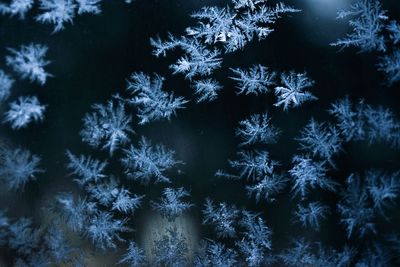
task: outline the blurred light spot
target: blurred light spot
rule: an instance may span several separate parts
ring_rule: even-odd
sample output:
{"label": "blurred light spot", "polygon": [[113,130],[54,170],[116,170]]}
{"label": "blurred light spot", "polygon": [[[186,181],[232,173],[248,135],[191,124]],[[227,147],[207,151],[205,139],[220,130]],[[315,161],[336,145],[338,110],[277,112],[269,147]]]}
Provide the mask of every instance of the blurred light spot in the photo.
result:
{"label": "blurred light spot", "polygon": [[339,9],[345,8],[349,6],[351,1],[347,0],[307,0],[305,1],[307,4],[309,9],[318,14],[321,16],[332,16],[336,17],[336,14]]}

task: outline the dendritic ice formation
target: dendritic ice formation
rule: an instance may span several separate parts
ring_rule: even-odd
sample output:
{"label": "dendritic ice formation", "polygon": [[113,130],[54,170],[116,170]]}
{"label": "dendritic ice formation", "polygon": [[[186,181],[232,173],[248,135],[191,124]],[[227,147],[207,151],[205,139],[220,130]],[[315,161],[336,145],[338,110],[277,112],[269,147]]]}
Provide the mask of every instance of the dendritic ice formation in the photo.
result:
{"label": "dendritic ice formation", "polygon": [[[156,31],[146,32],[148,56],[162,63],[152,69],[129,69],[124,75],[123,88],[89,103],[79,119],[72,119],[81,129],[72,133],[63,118],[54,118],[56,106],[47,105],[48,94],[21,90],[27,84],[49,90],[64,73],[51,66],[64,63],[48,59],[57,48],[57,38],[71,28],[86,36],[73,23],[77,16],[88,14],[102,15],[106,0],[2,0],[0,4],[0,12],[6,19],[29,20],[54,26],[49,42],[25,42],[19,46],[4,46],[5,58],[0,70],[0,108],[5,136],[13,136],[0,142],[0,181],[5,198],[35,200],[39,194],[40,204],[13,210],[0,206],[0,266],[4,261],[11,266],[99,266],[99,255],[106,255],[107,265],[138,266],[227,267],[256,266],[396,266],[400,264],[400,235],[398,209],[400,189],[400,128],[399,109],[367,98],[363,99],[349,93],[325,100],[317,70],[307,66],[275,65],[268,61],[231,60],[235,56],[245,57],[256,43],[263,47],[286,21],[294,21],[304,15],[300,9],[283,2],[268,0],[235,0],[215,1],[218,6],[205,6],[187,15],[192,25],[185,27],[182,35]],[[337,19],[349,21],[349,33],[325,46],[333,52],[352,49],[377,56],[376,68],[383,73],[380,94],[396,88],[400,80],[400,27],[394,11],[384,9],[385,3],[375,0],[355,0],[345,9],[338,11]],[[169,127],[178,121],[176,128],[183,135],[182,119],[194,123],[192,117],[180,115],[200,106],[207,124],[220,115],[207,113],[207,107],[222,105],[227,120],[219,123],[229,125],[223,138],[231,138],[234,148],[228,151],[230,160],[222,159],[222,166],[212,169],[210,177],[199,177],[205,173],[196,169],[197,182],[186,178],[194,173],[188,158],[200,161],[201,168],[209,169],[186,142],[171,142]],[[63,137],[59,140],[58,154],[40,153],[36,142],[22,142],[27,134],[42,137],[56,122],[63,125]],[[41,214],[29,217],[21,213],[33,206]],[[144,8],[136,1],[124,0],[133,8]],[[217,154],[215,150],[206,152],[214,161]],[[370,154],[370,158],[361,164],[363,154]],[[66,135],[79,144],[67,143]],[[180,89],[193,89],[193,96]],[[169,81],[178,80],[179,88]],[[47,180],[47,172],[55,176]],[[324,77],[332,81],[338,77]],[[96,79],[107,79],[99,75]]]}
{"label": "dendritic ice formation", "polygon": [[378,60],[377,69],[385,73],[389,86],[400,81],[400,54],[399,50],[400,30],[400,26],[397,20],[391,20],[387,10],[384,10],[380,1],[374,0],[358,0],[348,8],[338,12],[337,19],[347,19],[352,31],[345,37],[339,39],[335,42],[331,43],[331,45],[343,48],[352,47],[356,47],[361,52],[375,52],[381,55]]}
{"label": "dendritic ice formation", "polygon": [[[47,24],[53,24],[54,28],[53,33],[58,32],[64,29],[66,24],[72,24],[76,15],[91,14],[99,15],[101,12],[101,7],[100,7],[102,0],[12,0],[8,3],[3,1],[0,4],[0,13],[11,16],[18,16],[19,19],[25,19],[28,12],[35,8],[40,9],[39,14],[35,16],[35,20],[40,23]],[[132,2],[132,0],[125,0],[126,4]]]}

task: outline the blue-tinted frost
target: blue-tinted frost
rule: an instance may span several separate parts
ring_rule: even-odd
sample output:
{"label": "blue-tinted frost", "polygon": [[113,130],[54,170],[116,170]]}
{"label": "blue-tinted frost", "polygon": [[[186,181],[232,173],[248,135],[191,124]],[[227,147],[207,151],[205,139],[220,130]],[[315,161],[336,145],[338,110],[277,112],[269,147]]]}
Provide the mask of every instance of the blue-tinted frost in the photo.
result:
{"label": "blue-tinted frost", "polygon": [[43,114],[46,108],[45,106],[40,104],[36,96],[21,96],[15,101],[10,104],[10,109],[5,113],[5,117],[4,122],[9,122],[14,130],[15,129],[25,128],[32,121],[41,121],[45,118]]}
{"label": "blue-tinted frost", "polygon": [[336,118],[337,122],[336,124],[339,130],[345,141],[358,140],[363,140],[366,134],[365,132],[364,109],[364,105],[361,100],[354,108],[354,104],[350,101],[349,96],[334,102],[328,112]]}
{"label": "blue-tinted frost", "polygon": [[78,15],[84,14],[85,13],[100,14],[101,12],[100,4],[102,0],[74,0],[76,1],[78,5],[78,9],[77,11]]}
{"label": "blue-tinted frost", "polygon": [[224,244],[210,240],[208,240],[201,243],[194,260],[194,267],[233,267],[238,265],[237,259],[238,255],[233,249],[227,248]]}
{"label": "blue-tinted frost", "polygon": [[259,40],[265,39],[273,30],[272,25],[280,18],[282,14],[289,13],[299,12],[299,10],[286,5],[282,3],[277,3],[274,7],[266,5],[266,1],[234,1],[234,7],[232,10],[229,6],[224,8],[212,6],[213,7],[204,7],[198,11],[192,14],[192,17],[198,20],[198,25],[194,27],[187,27],[186,34],[200,40],[206,44],[212,45],[220,43],[224,46],[224,49],[227,53],[242,49],[250,42],[256,38]]}
{"label": "blue-tinted frost", "polygon": [[206,76],[212,74],[214,70],[221,67],[222,59],[220,53],[217,49],[211,50],[196,39],[183,37],[177,38],[170,34],[167,41],[163,41],[159,38],[151,38],[151,44],[153,47],[153,54],[158,57],[161,56],[165,56],[168,51],[178,48],[184,51],[184,55],[177,60],[175,64],[169,65],[174,74],[180,73],[185,75],[185,78],[190,80],[195,77],[202,76]]}
{"label": "blue-tinted frost", "polygon": [[123,241],[120,235],[121,233],[126,232],[130,230],[126,225],[127,222],[126,219],[118,219],[114,218],[110,212],[101,211],[97,211],[94,215],[92,215],[88,221],[88,225],[87,227],[86,234],[96,247],[105,250],[112,248],[112,249],[117,248],[116,241]]}
{"label": "blue-tinted frost", "polygon": [[133,95],[127,102],[137,107],[138,111],[139,124],[144,124],[163,119],[169,119],[174,115],[178,109],[182,109],[187,102],[183,97],[174,97],[173,93],[168,93],[162,90],[164,78],[159,75],[155,74],[153,78],[148,75],[141,72],[131,74],[130,78],[128,81],[127,90]]}
{"label": "blue-tinted frost", "polygon": [[47,60],[46,61],[45,56],[48,49],[45,45],[31,43],[27,45],[23,45],[18,49],[9,48],[10,55],[6,56],[6,64],[10,66],[21,78],[26,79],[28,78],[31,82],[35,81],[42,85],[46,83],[47,78],[53,76],[46,72],[44,68],[46,66],[51,62]]}
{"label": "blue-tinted frost", "polygon": [[35,18],[38,22],[46,24],[54,24],[54,28],[53,32],[57,32],[64,29],[66,23],[72,24],[75,13],[76,3],[72,0],[40,0],[40,4],[39,8],[42,12]]}
{"label": "blue-tinted frost", "polygon": [[237,129],[236,130],[236,135],[240,137],[242,141],[241,145],[264,144],[271,144],[276,143],[278,137],[280,133],[279,129],[272,125],[271,118],[266,111],[265,113],[261,114],[253,114],[247,119],[240,121]]}
{"label": "blue-tinted frost", "polygon": [[212,79],[202,79],[204,80],[200,80],[194,81],[194,82],[192,86],[194,88],[196,96],[197,96],[197,103],[204,102],[210,102],[216,99],[219,91],[223,88],[222,87],[216,80]]}
{"label": "blue-tinted frost", "polygon": [[273,173],[272,175],[267,175],[262,179],[255,184],[246,186],[247,195],[250,197],[254,195],[256,202],[260,202],[263,198],[266,202],[273,202],[276,200],[276,196],[287,186],[288,179],[282,175]]}
{"label": "blue-tinted frost", "polygon": [[106,177],[104,170],[108,163],[106,161],[102,161],[92,158],[91,156],[79,155],[79,157],[73,154],[67,150],[66,154],[69,160],[69,162],[67,166],[70,171],[71,169],[71,174],[78,176],[78,177],[74,179],[79,185],[84,185],[90,182],[97,182],[101,180]]}
{"label": "blue-tinted frost", "polygon": [[378,70],[383,71],[385,74],[387,78],[389,85],[391,85],[399,81],[400,81],[400,51],[399,49],[395,49],[391,54],[388,54],[380,58],[380,62],[378,64]]}
{"label": "blue-tinted frost", "polygon": [[1,148],[0,151],[0,175],[1,179],[7,186],[8,190],[23,190],[26,183],[31,180],[35,180],[37,174],[43,172],[43,170],[39,168],[39,166],[41,159],[39,156],[31,154],[29,150],[18,148],[17,149]]}
{"label": "blue-tinted frost", "polygon": [[146,266],[147,260],[143,249],[138,246],[134,241],[130,241],[126,252],[118,263],[119,264],[127,264],[131,267],[135,267]]}
{"label": "blue-tinted frost", "polygon": [[193,206],[191,203],[183,201],[182,199],[191,195],[182,187],[176,189],[172,188],[165,188],[163,191],[163,195],[159,202],[151,202],[153,209],[159,211],[162,215],[166,217],[170,220],[174,220],[174,219],[182,214]]}
{"label": "blue-tinted frost", "polygon": [[318,231],[320,227],[320,220],[322,219],[326,219],[327,216],[329,212],[329,207],[319,202],[311,202],[306,205],[307,206],[298,205],[296,210],[294,214],[295,218],[294,219],[302,224],[302,226],[306,227],[310,227]]}
{"label": "blue-tinted frost", "polygon": [[317,122],[312,118],[309,122],[303,129],[299,138],[295,139],[300,142],[301,149],[307,152],[312,153],[313,156],[317,156],[324,160],[328,162],[333,166],[335,166],[333,159],[333,156],[341,151],[342,147],[342,141],[337,130],[333,125],[322,123]]}
{"label": "blue-tinted frost", "polygon": [[388,18],[386,15],[386,11],[381,9],[380,1],[374,0],[358,0],[353,4],[352,4],[348,10],[339,10],[337,17],[339,19],[346,19],[350,17],[349,24],[353,31],[344,38],[340,39],[330,45],[342,47],[343,48],[350,47],[356,47],[362,52],[369,52],[374,50],[385,51],[386,48],[382,31],[384,28],[384,23]]}
{"label": "blue-tinted frost", "polygon": [[175,228],[168,228],[167,232],[154,241],[154,249],[152,252],[155,257],[155,259],[152,266],[156,266],[177,267],[183,267],[188,266],[188,252],[189,252],[186,238]]}
{"label": "blue-tinted frost", "polygon": [[272,89],[271,87],[276,84],[275,77],[276,79],[276,73],[272,71],[268,70],[268,68],[259,64],[258,65],[254,65],[248,69],[244,69],[238,68],[234,69],[232,68],[230,69],[235,76],[229,77],[237,83],[236,87],[237,89],[236,93],[239,94],[246,94],[244,95],[253,94],[255,95],[268,93]]}
{"label": "blue-tinted frost", "polygon": [[236,231],[235,227],[239,212],[234,206],[229,205],[224,202],[220,203],[215,206],[211,200],[207,198],[206,201],[205,206],[203,210],[203,224],[209,224],[214,225],[217,236],[225,238],[226,237],[236,237]]}
{"label": "blue-tinted frost", "polygon": [[95,148],[107,149],[111,156],[117,148],[129,141],[128,133],[134,133],[130,125],[132,118],[126,114],[124,105],[120,102],[116,108],[113,101],[108,101],[107,105],[99,104],[94,104],[92,107],[95,111],[87,115],[83,118],[84,126],[80,133],[83,141]]}
{"label": "blue-tinted frost", "polygon": [[170,178],[164,173],[171,169],[181,162],[177,161],[174,156],[175,152],[166,148],[162,145],[153,146],[145,137],[142,137],[137,147],[131,146],[130,148],[124,150],[124,155],[121,160],[122,163],[125,168],[125,172],[129,179],[138,180],[144,184],[148,184],[153,177],[156,182],[163,182],[170,183]]}
{"label": "blue-tinted frost", "polygon": [[7,14],[11,16],[16,16],[17,14],[20,19],[24,19],[26,14],[33,6],[34,0],[11,0],[9,4],[4,3],[0,3],[0,13],[4,15],[5,14]]}
{"label": "blue-tinted frost", "polygon": [[9,97],[12,86],[14,82],[14,80],[2,70],[0,70],[0,103],[4,101]]}
{"label": "blue-tinted frost", "polygon": [[335,192],[336,191],[335,187],[337,184],[326,176],[326,162],[321,162],[315,161],[306,156],[299,156],[297,155],[293,157],[292,163],[295,165],[289,171],[293,181],[292,190],[295,196],[300,194],[301,197],[304,198],[308,195],[309,189],[313,189],[317,187],[327,190]]}
{"label": "blue-tinted frost", "polygon": [[365,173],[366,181],[366,188],[371,198],[373,203],[373,207],[379,211],[384,216],[384,210],[390,207],[394,204],[396,199],[400,193],[400,172],[396,172],[390,173],[378,170],[370,170]]}
{"label": "blue-tinted frost", "polygon": [[291,107],[298,107],[306,101],[310,101],[318,99],[313,94],[309,92],[304,90],[314,85],[314,81],[309,78],[306,73],[296,73],[292,71],[288,73],[282,73],[280,77],[281,85],[275,87],[275,94],[277,97],[277,102],[273,105],[278,107],[282,106],[284,111]]}
{"label": "blue-tinted frost", "polygon": [[28,256],[38,247],[39,243],[39,239],[40,237],[38,229],[33,229],[31,219],[23,217],[18,220],[9,226],[9,244],[12,249],[16,250],[17,253]]}
{"label": "blue-tinted frost", "polygon": [[346,227],[347,239],[354,235],[358,235],[359,237],[363,237],[369,233],[376,233],[376,227],[373,221],[375,214],[373,208],[369,206],[368,199],[368,192],[364,186],[363,187],[360,181],[360,177],[352,173],[347,179],[346,184],[346,189],[342,193],[342,198],[338,205],[337,204],[337,209],[341,217],[341,223]]}

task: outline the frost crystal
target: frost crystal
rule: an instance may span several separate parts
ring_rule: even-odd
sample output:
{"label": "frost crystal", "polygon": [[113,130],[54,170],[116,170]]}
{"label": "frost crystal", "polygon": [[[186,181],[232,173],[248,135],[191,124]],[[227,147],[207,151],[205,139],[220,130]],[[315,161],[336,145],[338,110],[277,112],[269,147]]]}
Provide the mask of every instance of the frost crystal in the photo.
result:
{"label": "frost crystal", "polygon": [[76,232],[83,233],[87,225],[88,217],[96,211],[96,206],[94,203],[86,201],[85,199],[81,199],[75,200],[71,193],[61,193],[56,196],[54,206],[53,204],[52,210],[56,212],[65,222],[68,227],[72,230]]}
{"label": "frost crystal", "polygon": [[345,140],[345,141],[358,140],[363,140],[366,134],[365,132],[364,109],[362,100],[354,109],[348,95],[344,98],[339,100],[332,104],[329,113],[333,115],[337,119],[337,124],[336,124]]}
{"label": "frost crystal", "polygon": [[6,56],[6,64],[12,67],[13,70],[17,73],[24,79],[29,78],[30,81],[37,81],[39,84],[44,85],[48,77],[52,76],[44,70],[44,67],[51,62],[44,59],[48,48],[46,46],[32,43],[28,45],[22,45],[19,50],[9,48],[11,55]]}
{"label": "frost crystal", "polygon": [[214,70],[220,68],[222,63],[222,58],[220,58],[220,52],[216,49],[211,51],[203,45],[196,39],[181,37],[180,39],[176,38],[170,34],[169,36],[169,40],[163,41],[159,38],[155,39],[151,38],[151,44],[154,48],[153,53],[156,57],[162,56],[166,56],[166,52],[174,49],[178,47],[182,49],[186,54],[176,61],[176,63],[170,66],[174,74],[179,73],[185,74],[185,77],[190,80],[197,76],[204,76],[211,75]]}
{"label": "frost crystal", "polygon": [[86,190],[90,195],[91,199],[92,199],[102,205],[106,206],[110,206],[116,198],[117,195],[119,191],[119,181],[113,176],[101,183],[97,184],[89,184]]}
{"label": "frost crystal", "polygon": [[173,188],[165,188],[163,192],[163,196],[160,200],[160,203],[152,202],[152,208],[160,212],[164,216],[171,220],[173,220],[182,214],[191,207],[194,205],[187,202],[182,201],[182,198],[190,196],[190,195],[183,187],[175,189]]}
{"label": "frost crystal", "polygon": [[39,230],[33,228],[31,219],[22,217],[8,228],[10,232],[9,241],[10,247],[16,250],[20,254],[29,256],[38,247],[39,243],[40,236],[39,234]]}
{"label": "frost crystal", "polygon": [[133,195],[133,197],[128,189],[120,188],[116,190],[115,191],[114,189],[112,193],[117,196],[116,197],[113,202],[112,205],[112,210],[116,210],[122,213],[123,213],[127,214],[132,212],[140,206],[144,197],[143,195],[139,196],[137,195]]}
{"label": "frost crystal", "polygon": [[197,39],[201,39],[205,44],[211,44],[222,43],[226,52],[232,52],[243,48],[248,43],[252,41],[256,36],[260,40],[264,39],[274,30],[269,26],[276,22],[276,20],[280,18],[281,14],[288,13],[298,12],[299,10],[292,8],[281,3],[277,3],[275,7],[270,7],[265,4],[265,1],[251,1],[251,5],[248,1],[234,1],[235,9],[233,12],[229,7],[224,8],[216,7],[205,7],[191,15],[198,20],[198,27],[191,27],[186,29],[187,34]]}
{"label": "frost crystal", "polygon": [[2,70],[0,70],[0,103],[4,101],[9,97],[11,88],[14,82],[14,80]]}
{"label": "frost crystal", "polygon": [[164,119],[170,119],[172,115],[175,115],[177,109],[182,109],[187,101],[182,97],[174,97],[173,93],[169,93],[162,91],[164,78],[156,74],[151,78],[150,76],[140,72],[141,73],[133,73],[128,81],[127,89],[133,96],[127,102],[138,107],[139,124],[145,124],[154,121]]}
{"label": "frost crystal", "polygon": [[3,3],[0,3],[0,13],[3,14],[8,14],[11,16],[18,15],[20,19],[24,19],[27,12],[32,8],[34,1],[35,0],[12,0],[8,5]]}
{"label": "frost crystal", "polygon": [[292,161],[294,165],[290,171],[289,169],[289,173],[293,179],[292,189],[295,195],[300,194],[302,198],[305,198],[308,193],[309,188],[313,189],[317,186],[323,189],[328,190],[335,192],[336,191],[335,187],[337,184],[326,177],[326,173],[325,162],[315,162],[308,157],[300,156],[294,156]]}
{"label": "frost crystal", "polygon": [[271,236],[272,232],[270,230],[265,224],[262,218],[255,214],[247,211],[243,211],[243,218],[240,223],[245,230],[243,239],[236,242],[236,244],[245,257],[246,262],[248,266],[260,266],[264,261],[266,257],[266,251],[271,249]]}
{"label": "frost crystal", "polygon": [[329,210],[328,206],[324,205],[319,202],[312,202],[305,206],[298,205],[297,210],[294,214],[295,216],[295,220],[301,222],[301,224],[305,227],[309,226],[318,231],[320,227],[320,220],[322,219],[326,219],[328,212],[329,214]]}
{"label": "frost crystal", "polygon": [[271,124],[271,118],[269,117],[267,111],[263,114],[255,114],[250,116],[250,118],[239,122],[239,126],[236,130],[236,135],[240,137],[242,141],[241,145],[264,144],[271,144],[276,143],[278,135],[279,135],[280,131],[275,127]]}
{"label": "frost crystal", "polygon": [[107,165],[107,161],[101,161],[94,159],[89,156],[80,155],[79,157],[76,156],[69,151],[66,152],[69,162],[67,166],[72,172],[72,174],[79,176],[79,179],[75,179],[76,182],[81,185],[84,185],[90,182],[97,182],[101,180],[106,177],[104,170]]}
{"label": "frost crystal", "polygon": [[120,187],[118,182],[113,176],[109,180],[99,184],[90,184],[86,189],[94,200],[100,204],[109,207],[114,211],[118,211],[125,214],[132,213],[141,205],[142,200],[145,196],[132,195],[130,191],[122,187]]}
{"label": "frost crystal", "polygon": [[230,179],[245,179],[257,182],[255,185],[246,186],[246,190],[249,197],[251,197],[254,193],[257,203],[262,198],[269,202],[275,201],[274,196],[280,192],[286,185],[288,179],[278,174],[274,174],[275,167],[279,165],[279,163],[270,159],[268,151],[256,150],[254,151],[241,151],[238,153],[239,159],[233,161],[229,161],[230,166],[236,171],[235,174],[226,173],[222,170],[218,170],[215,175],[218,177],[224,177]]}
{"label": "frost crystal", "polygon": [[296,73],[292,71],[288,73],[282,73],[280,78],[282,86],[275,87],[275,94],[278,98],[274,106],[283,106],[283,110],[287,110],[290,106],[295,107],[300,106],[303,102],[308,101],[316,100],[317,98],[309,92],[303,90],[310,87],[314,85],[314,81],[309,78],[306,73]]}
{"label": "frost crystal", "polygon": [[267,202],[271,202],[275,201],[275,195],[279,194],[285,187],[287,183],[288,179],[278,174],[274,174],[270,175],[267,175],[261,180],[255,184],[254,185],[246,186],[246,190],[249,197],[250,197],[254,194],[256,201],[257,202],[258,202],[262,199],[266,200]]}
{"label": "frost crystal", "polygon": [[342,47],[343,48],[354,46],[360,49],[360,52],[369,52],[375,50],[382,51],[386,50],[382,31],[384,27],[384,21],[388,19],[385,10],[381,10],[381,5],[379,1],[373,0],[357,0],[350,8],[349,10],[342,10],[338,12],[337,19],[344,19],[350,17],[354,17],[349,20],[349,24],[353,31],[344,38],[340,39],[330,45]]}
{"label": "frost crystal", "polygon": [[110,156],[121,145],[129,141],[128,134],[134,132],[129,124],[130,124],[132,120],[131,116],[126,116],[124,105],[120,102],[116,108],[111,100],[107,105],[96,104],[91,107],[96,111],[90,114],[86,114],[83,120],[85,125],[80,133],[83,141],[96,148],[101,146],[102,149],[109,149]]}
{"label": "frost crystal", "polygon": [[36,180],[36,174],[43,172],[43,170],[39,169],[39,164],[41,160],[39,156],[32,155],[30,151],[18,148],[13,150],[11,149],[2,148],[0,151],[0,175],[1,179],[6,183],[9,190],[14,190],[23,189],[26,183],[30,180]]}
{"label": "frost crystal", "polygon": [[137,148],[132,146],[128,149],[124,150],[124,156],[121,161],[129,178],[140,181],[144,184],[148,184],[151,178],[155,178],[156,182],[164,182],[169,183],[170,179],[164,173],[176,165],[180,163],[180,162],[174,159],[174,151],[166,149],[164,146],[160,145],[153,147],[150,142],[146,138],[142,137]]}
{"label": "frost crystal", "polygon": [[197,96],[197,103],[204,102],[210,102],[216,99],[217,97],[218,92],[222,89],[222,86],[216,81],[212,79],[205,79],[203,80],[198,80],[194,82],[193,87]]}
{"label": "frost crystal", "polygon": [[56,263],[60,264],[66,262],[70,260],[72,255],[71,254],[75,251],[71,247],[68,241],[64,232],[58,224],[51,224],[44,237],[46,245],[49,249],[50,254]]}
{"label": "frost crystal", "polygon": [[189,252],[186,238],[178,232],[176,228],[171,228],[167,230],[167,233],[162,236],[157,240],[154,241],[154,248],[153,255],[155,256],[155,260],[153,266],[166,266],[183,267],[188,266],[188,252]]}
{"label": "frost crystal", "polygon": [[75,0],[78,4],[78,9],[77,13],[80,15],[86,13],[100,14],[101,12],[101,10],[99,6],[98,6],[102,0]]}
{"label": "frost crystal", "polygon": [[360,184],[360,179],[357,175],[351,174],[347,179],[346,183],[348,187],[342,193],[342,198],[338,205],[337,204],[337,209],[341,217],[341,222],[346,226],[347,238],[349,239],[353,233],[358,232],[359,237],[364,237],[368,232],[376,233],[375,225],[373,221],[375,215],[373,209],[369,207],[368,200],[368,193],[365,187]]}
{"label": "frost crystal", "polygon": [[243,211],[243,218],[241,219],[240,224],[245,230],[244,234],[245,238],[260,247],[267,249],[271,249],[272,245],[271,236],[272,232],[265,223],[263,219],[257,214],[247,211]]}
{"label": "frost crystal", "polygon": [[86,234],[91,240],[95,246],[103,250],[107,250],[109,248],[116,248],[116,240],[120,241],[124,240],[120,237],[120,233],[129,231],[129,228],[125,226],[127,220],[123,219],[122,220],[113,218],[112,214],[108,212],[99,211],[91,217],[88,222],[89,223]]}
{"label": "frost crystal", "polygon": [[140,248],[134,241],[130,241],[129,244],[126,254],[124,254],[122,259],[117,263],[122,264],[128,264],[128,266],[133,267],[145,266],[146,264],[146,258],[143,249]]}
{"label": "frost crystal", "polygon": [[232,267],[237,266],[237,259],[238,255],[233,249],[227,248],[226,249],[225,245],[214,241],[203,241],[201,246],[195,257],[194,264],[195,267],[208,267],[212,266],[225,267]]}
{"label": "frost crystal", "polygon": [[263,178],[267,175],[273,174],[274,168],[278,163],[270,159],[268,151],[254,151],[256,152],[248,151],[242,151],[238,153],[239,159],[234,161],[229,161],[232,168],[238,171],[238,176],[226,174],[219,170],[216,175],[221,177],[246,179],[250,180],[257,181]]}
{"label": "frost crystal", "polygon": [[318,156],[324,160],[328,161],[334,167],[333,156],[341,150],[342,141],[340,137],[338,132],[335,127],[331,125],[325,126],[325,124],[316,122],[314,119],[311,119],[309,123],[301,132],[301,136],[297,139],[300,143],[302,149],[312,153],[314,156]]}
{"label": "frost crystal", "polygon": [[5,117],[4,122],[10,122],[12,129],[18,129],[26,127],[31,121],[42,121],[44,117],[43,113],[45,110],[45,106],[40,104],[38,100],[35,96],[31,97],[28,96],[24,97],[19,97],[17,101],[10,103],[10,109],[5,113]]}
{"label": "frost crystal", "polygon": [[239,212],[234,206],[230,206],[225,203],[220,203],[214,207],[213,202],[207,198],[206,201],[205,206],[203,210],[203,224],[210,224],[214,225],[216,232],[219,237],[233,237],[236,235],[235,226],[237,218],[238,218]]}
{"label": "frost crystal", "polygon": [[237,94],[246,94],[244,95],[253,94],[257,95],[260,94],[264,94],[270,91],[270,86],[274,85],[275,81],[276,73],[270,71],[265,67],[261,65],[253,65],[250,69],[246,70],[238,68],[234,69],[230,69],[234,74],[235,76],[229,78],[237,82],[236,89],[237,87]]}
{"label": "frost crystal", "polygon": [[65,23],[72,23],[75,15],[75,10],[76,6],[73,0],[40,0],[40,4],[39,8],[44,13],[42,13],[36,17],[36,20],[41,23],[54,24],[54,31],[52,32],[57,32],[63,29]]}
{"label": "frost crystal", "polygon": [[[288,249],[278,256],[283,260],[284,266],[292,267],[305,266],[320,266],[339,267],[343,267],[354,266],[351,264],[353,259],[356,255],[356,251],[353,249],[345,246],[341,252],[332,249],[328,249],[324,247],[321,243],[315,243],[315,245],[308,242],[301,238],[299,240],[298,238],[293,240],[293,244],[292,248]],[[357,267],[366,266],[376,266],[374,265],[356,265]]]}
{"label": "frost crystal", "polygon": [[376,170],[371,170],[366,172],[366,187],[372,200],[374,208],[376,209],[384,215],[383,209],[391,206],[391,204],[394,204],[396,199],[400,193],[400,172],[388,173],[382,171]]}
{"label": "frost crystal", "polygon": [[385,74],[387,78],[389,85],[391,85],[399,81],[400,81],[400,50],[396,48],[391,54],[383,56],[380,60],[380,62],[378,65],[378,70],[383,71]]}
{"label": "frost crystal", "polygon": [[392,43],[396,44],[400,42],[400,26],[397,22],[397,21],[392,20],[394,21],[391,21],[387,27],[386,27],[387,29],[390,33],[390,39],[394,42]]}
{"label": "frost crystal", "polygon": [[390,109],[379,106],[378,108],[374,108],[368,105],[364,112],[367,128],[367,137],[370,143],[378,141],[385,141],[389,143],[394,147],[400,147],[400,123],[395,117],[393,113]]}

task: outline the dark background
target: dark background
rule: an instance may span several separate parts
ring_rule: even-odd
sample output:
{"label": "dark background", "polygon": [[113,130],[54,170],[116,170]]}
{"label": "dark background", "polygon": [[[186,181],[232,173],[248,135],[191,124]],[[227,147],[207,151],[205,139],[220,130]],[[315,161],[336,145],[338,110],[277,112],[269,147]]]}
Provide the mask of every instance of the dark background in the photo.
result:
{"label": "dark background", "polygon": [[[26,148],[42,157],[42,166],[47,172],[39,175],[37,181],[28,184],[24,192],[16,193],[3,192],[0,197],[1,207],[7,210],[10,217],[31,216],[40,221],[43,215],[42,207],[51,202],[58,191],[79,191],[66,170],[66,148],[77,154],[89,154],[102,158],[108,158],[107,152],[100,152],[81,142],[79,132],[82,127],[82,119],[93,103],[104,103],[115,93],[125,94],[126,80],[132,72],[158,73],[166,78],[165,89],[192,100],[169,121],[162,121],[138,127],[136,118],[133,127],[136,133],[132,138],[134,145],[142,134],[155,143],[162,143],[176,151],[176,158],[186,163],[180,167],[183,174],[173,176],[174,187],[183,186],[191,192],[191,200],[197,206],[190,213],[201,225],[200,210],[207,196],[218,202],[223,201],[251,210],[263,212],[263,217],[273,230],[273,247],[278,250],[287,246],[290,239],[299,235],[338,248],[343,245],[345,233],[334,211],[327,221],[323,222],[320,232],[306,230],[292,224],[290,217],[299,199],[290,199],[290,186],[271,205],[261,202],[256,205],[254,198],[248,200],[244,187],[247,181],[229,181],[213,177],[217,169],[229,169],[227,160],[235,157],[239,141],[234,134],[237,123],[252,114],[268,111],[273,119],[273,124],[283,130],[278,143],[267,147],[273,159],[281,162],[282,169],[290,169],[292,156],[299,152],[295,138],[311,117],[321,121],[332,119],[326,112],[332,102],[347,95],[354,101],[361,98],[373,106],[382,105],[391,109],[400,118],[399,83],[389,87],[384,84],[384,76],[376,70],[377,54],[360,54],[352,48],[339,52],[338,48],[328,45],[349,32],[347,21],[335,20],[337,8],[348,6],[352,1],[309,0],[305,1],[285,1],[303,12],[286,15],[273,26],[275,30],[265,41],[249,43],[243,50],[224,56],[223,67],[213,75],[224,87],[217,100],[210,103],[196,104],[189,83],[181,76],[172,76],[168,66],[177,59],[175,54],[159,59],[152,56],[149,38],[158,34],[163,38],[170,32],[178,36],[184,34],[184,29],[196,22],[188,15],[206,5],[224,6],[228,1],[168,0],[137,0],[129,6],[122,1],[103,1],[101,15],[87,15],[75,17],[73,25],[67,24],[65,30],[51,35],[52,25],[40,25],[33,20],[38,10],[31,11],[25,20],[0,16],[0,68],[11,73],[4,60],[8,47],[14,48],[33,42],[49,46],[47,58],[53,62],[45,68],[53,75],[43,87],[25,80],[16,79],[9,102],[21,95],[37,95],[41,103],[47,105],[44,123],[32,124],[26,129],[14,131],[6,124],[1,125],[0,136],[5,143]],[[261,64],[279,72],[293,70],[300,72],[306,71],[316,83],[310,90],[319,100],[285,112],[273,106],[275,99],[272,94],[257,96],[236,96],[233,81],[228,79],[230,67],[248,67],[254,64]],[[344,145],[344,150],[336,159],[338,169],[329,173],[334,180],[342,183],[350,173],[364,171],[370,168],[393,170],[400,167],[400,154],[383,143],[368,145],[359,141]],[[147,194],[147,200],[159,198],[163,186],[150,185],[146,187],[126,181],[135,193]],[[327,191],[313,194],[311,200],[320,200],[334,208],[338,196]],[[392,19],[399,19],[400,7],[397,1],[383,1],[383,5]],[[141,216],[150,207],[146,203],[143,209],[136,213],[132,221],[136,232],[140,232]],[[109,173],[122,174],[117,152],[110,161]],[[399,225],[399,212],[391,214],[392,225],[379,224],[379,229],[398,231],[393,225]],[[214,237],[210,227],[200,227],[200,237]],[[8,105],[2,104],[1,111],[6,109]]]}

